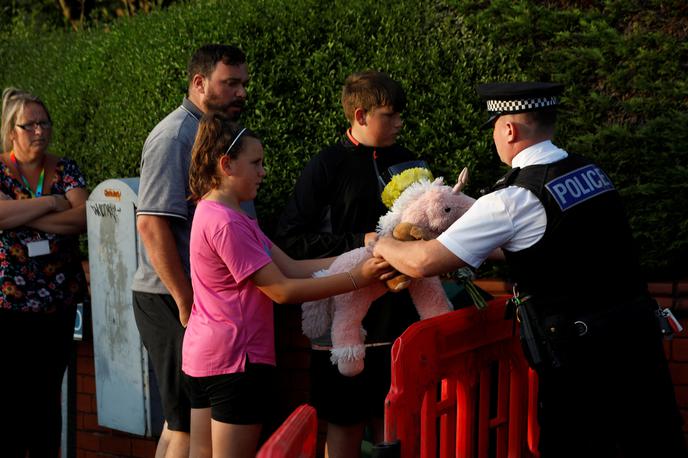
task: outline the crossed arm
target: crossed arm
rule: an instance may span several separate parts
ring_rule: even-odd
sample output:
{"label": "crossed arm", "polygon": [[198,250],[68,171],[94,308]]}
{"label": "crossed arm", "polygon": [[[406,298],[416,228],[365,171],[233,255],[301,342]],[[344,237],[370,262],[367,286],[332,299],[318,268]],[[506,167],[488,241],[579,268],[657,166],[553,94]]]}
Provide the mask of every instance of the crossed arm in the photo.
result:
{"label": "crossed arm", "polygon": [[40,231],[66,235],[70,235],[84,233],[86,226],[86,218],[85,205],[88,195],[84,188],[73,188],[64,195],[49,195],[31,199],[15,200],[0,192],[0,229],[10,229],[21,226],[26,226]]}

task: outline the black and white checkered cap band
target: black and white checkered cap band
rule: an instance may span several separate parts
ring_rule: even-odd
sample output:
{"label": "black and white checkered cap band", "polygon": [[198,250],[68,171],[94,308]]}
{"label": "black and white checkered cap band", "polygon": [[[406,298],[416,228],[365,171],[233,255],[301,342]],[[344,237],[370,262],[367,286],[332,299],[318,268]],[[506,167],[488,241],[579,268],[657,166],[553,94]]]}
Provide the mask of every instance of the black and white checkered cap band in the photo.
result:
{"label": "black and white checkered cap band", "polygon": [[505,113],[512,113],[530,111],[557,105],[559,101],[557,97],[551,96],[553,97],[546,97],[517,100],[486,100],[488,112]]}

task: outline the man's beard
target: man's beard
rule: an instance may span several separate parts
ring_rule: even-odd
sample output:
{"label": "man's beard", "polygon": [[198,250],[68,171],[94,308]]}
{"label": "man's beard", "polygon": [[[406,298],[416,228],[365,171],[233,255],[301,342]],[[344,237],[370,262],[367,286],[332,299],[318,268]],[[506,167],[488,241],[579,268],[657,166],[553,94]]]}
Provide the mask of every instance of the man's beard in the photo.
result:
{"label": "man's beard", "polygon": [[[229,116],[232,121],[238,120],[245,104],[245,101],[241,99],[235,100],[235,101],[222,104],[217,103],[217,98],[214,93],[209,93],[206,100],[206,105],[209,111],[216,111],[224,113]],[[230,108],[238,108],[238,111],[230,111]]]}

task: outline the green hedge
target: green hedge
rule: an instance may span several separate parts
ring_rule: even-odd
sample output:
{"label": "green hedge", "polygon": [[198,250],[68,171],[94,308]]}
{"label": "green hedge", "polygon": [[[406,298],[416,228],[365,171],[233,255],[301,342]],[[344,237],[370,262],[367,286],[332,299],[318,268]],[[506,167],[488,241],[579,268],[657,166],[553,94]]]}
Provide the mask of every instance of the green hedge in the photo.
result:
{"label": "green hedge", "polygon": [[565,148],[594,158],[609,172],[624,196],[646,269],[654,276],[674,277],[685,273],[688,250],[688,211],[685,204],[688,156],[686,64],[688,57],[685,23],[687,9],[683,2],[613,1],[599,2],[599,7],[577,8],[576,2],[470,1],[315,1],[204,0],[177,5],[150,15],[117,21],[107,29],[75,33],[16,30],[13,35],[0,37],[0,84],[30,89],[46,100],[56,125],[53,151],[74,157],[84,170],[92,187],[104,179],[137,175],[141,147],[149,130],[181,101],[186,89],[184,66],[193,49],[207,42],[237,43],[248,53],[252,81],[245,123],[262,134],[270,173],[257,202],[261,220],[270,232],[302,166],[323,146],[336,140],[347,126],[339,104],[339,90],[347,73],[370,68],[388,72],[405,86],[409,101],[402,142],[428,159],[436,172],[453,180],[461,166],[470,166],[474,178],[468,192],[475,194],[505,171],[494,154],[490,133],[478,129],[486,114],[475,93],[475,85],[484,81],[535,79],[565,82],[565,110],[557,140]]}

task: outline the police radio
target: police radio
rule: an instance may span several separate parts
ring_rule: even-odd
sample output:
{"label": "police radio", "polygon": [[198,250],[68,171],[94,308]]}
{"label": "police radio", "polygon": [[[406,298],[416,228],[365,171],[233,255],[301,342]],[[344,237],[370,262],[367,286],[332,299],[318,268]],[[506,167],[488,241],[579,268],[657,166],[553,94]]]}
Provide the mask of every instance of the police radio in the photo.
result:
{"label": "police radio", "polygon": [[673,314],[669,308],[663,309],[660,307],[655,311],[660,327],[662,334],[667,337],[671,337],[675,334],[677,334],[683,331],[683,327]]}

